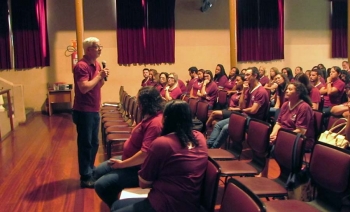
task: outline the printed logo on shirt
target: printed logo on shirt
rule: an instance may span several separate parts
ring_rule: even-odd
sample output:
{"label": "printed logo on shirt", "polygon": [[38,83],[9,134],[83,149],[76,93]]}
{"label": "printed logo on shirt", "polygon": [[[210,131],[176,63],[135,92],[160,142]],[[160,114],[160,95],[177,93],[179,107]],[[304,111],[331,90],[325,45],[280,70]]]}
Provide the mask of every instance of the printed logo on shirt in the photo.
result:
{"label": "printed logo on shirt", "polygon": [[254,101],[255,97],[255,95],[252,95],[251,100]]}
{"label": "printed logo on shirt", "polygon": [[296,114],[293,114],[291,118],[292,121],[295,121],[296,119]]}

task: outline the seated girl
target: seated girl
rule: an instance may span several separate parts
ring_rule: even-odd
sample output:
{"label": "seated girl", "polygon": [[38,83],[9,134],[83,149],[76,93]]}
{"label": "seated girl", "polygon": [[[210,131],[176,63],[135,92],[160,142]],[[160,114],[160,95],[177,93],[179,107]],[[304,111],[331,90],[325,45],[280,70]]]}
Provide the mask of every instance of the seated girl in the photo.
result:
{"label": "seated girl", "polygon": [[202,87],[202,86],[204,79],[204,69],[199,69],[198,72],[198,80],[194,83],[193,84],[192,88],[190,92],[190,98],[198,98],[197,94],[198,92]]}
{"label": "seated girl", "polygon": [[305,147],[306,151],[312,149],[314,142],[314,121],[312,107],[311,109],[312,104],[311,100],[304,85],[298,82],[293,82],[288,85],[285,95],[288,99],[282,106],[276,123],[270,136],[270,142],[273,143],[275,142],[279,129],[284,129],[288,130],[305,135],[307,139]]}
{"label": "seated girl", "polygon": [[172,211],[200,211],[200,198],[202,183],[207,166],[208,160],[206,141],[204,137],[200,132],[192,130],[192,123],[191,114],[189,106],[185,101],[178,100],[168,102],[164,109],[163,119],[164,126],[161,135],[151,143],[147,156],[139,172],[139,184],[141,188],[151,188],[147,198],[138,198],[118,200],[112,206],[111,211],[115,212],[120,211],[132,211],[136,212],[153,211],[161,212]]}
{"label": "seated girl", "polygon": [[210,111],[213,107],[213,106],[217,99],[218,89],[217,85],[213,80],[213,76],[211,71],[210,70],[206,70],[204,73],[204,80],[202,86],[200,90],[198,90],[197,95],[198,96],[203,100],[209,103],[209,109]]}
{"label": "seated girl", "polygon": [[213,126],[215,121],[225,119],[230,117],[231,113],[231,111],[238,111],[240,110],[239,105],[239,100],[243,87],[243,82],[245,81],[244,77],[245,79],[244,75],[238,75],[236,78],[236,85],[233,87],[232,92],[233,94],[230,99],[228,109],[224,110],[214,110],[211,114],[207,121],[206,126],[207,124],[207,128],[209,128]]}
{"label": "seated girl", "polygon": [[179,86],[178,81],[178,75],[175,73],[170,73],[168,77],[168,82],[166,88],[162,90],[160,94],[161,94],[162,98],[166,101],[174,100],[175,99],[179,99],[182,93],[182,92]]}

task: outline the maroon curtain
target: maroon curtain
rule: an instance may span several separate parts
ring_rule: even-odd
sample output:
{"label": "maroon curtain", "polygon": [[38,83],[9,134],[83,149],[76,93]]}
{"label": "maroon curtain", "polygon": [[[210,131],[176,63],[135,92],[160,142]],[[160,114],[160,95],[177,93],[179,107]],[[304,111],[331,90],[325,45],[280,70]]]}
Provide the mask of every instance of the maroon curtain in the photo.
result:
{"label": "maroon curtain", "polygon": [[148,24],[146,28],[146,42],[147,56],[146,63],[156,64],[163,63],[175,63],[175,19],[174,21],[175,13],[175,0],[147,0],[148,14],[147,16]]}
{"label": "maroon curtain", "polygon": [[139,61],[145,61],[144,27],[145,21],[145,12],[142,0],[132,0],[134,1],[126,0],[118,0],[116,6],[117,4],[117,40],[118,62],[120,64],[125,64],[144,63]]}
{"label": "maroon curtain", "polygon": [[174,10],[175,6],[175,0],[132,0],[117,0],[117,36],[118,58],[118,63],[127,65],[130,64],[149,64],[172,63],[176,62],[174,54],[175,50]]}
{"label": "maroon curtain", "polygon": [[332,32],[332,58],[346,58],[348,57],[347,50],[347,43],[348,45],[347,36],[347,1],[333,1],[332,4],[331,28]]}
{"label": "maroon curtain", "polygon": [[14,44],[15,66],[16,69],[25,69],[29,68],[49,66],[50,64],[50,58],[48,36],[47,32],[46,9],[46,0],[11,0],[12,14],[12,18],[13,40]]}
{"label": "maroon curtain", "polygon": [[237,39],[238,61],[267,61],[279,59],[284,59],[284,0],[272,0],[268,1],[258,0],[237,0]]}
{"label": "maroon curtain", "polygon": [[11,65],[10,48],[10,42],[8,16],[8,8],[7,1],[1,1],[0,6],[0,69],[11,69]]}

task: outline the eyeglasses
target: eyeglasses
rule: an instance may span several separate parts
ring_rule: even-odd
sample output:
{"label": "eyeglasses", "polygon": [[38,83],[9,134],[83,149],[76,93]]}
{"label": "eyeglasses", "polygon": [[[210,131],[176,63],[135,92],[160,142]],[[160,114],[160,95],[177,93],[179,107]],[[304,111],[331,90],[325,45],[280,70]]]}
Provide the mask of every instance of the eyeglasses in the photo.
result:
{"label": "eyeglasses", "polygon": [[89,47],[92,48],[99,50],[102,50],[103,48],[103,46],[97,45]]}

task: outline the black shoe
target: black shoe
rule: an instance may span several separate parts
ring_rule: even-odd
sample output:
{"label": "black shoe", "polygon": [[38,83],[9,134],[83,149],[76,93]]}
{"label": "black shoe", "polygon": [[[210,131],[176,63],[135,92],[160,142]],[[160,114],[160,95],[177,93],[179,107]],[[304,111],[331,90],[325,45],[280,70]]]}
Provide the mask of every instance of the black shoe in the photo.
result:
{"label": "black shoe", "polygon": [[80,183],[80,187],[83,188],[94,188],[95,181],[92,179],[90,179],[85,181],[81,180]]}

